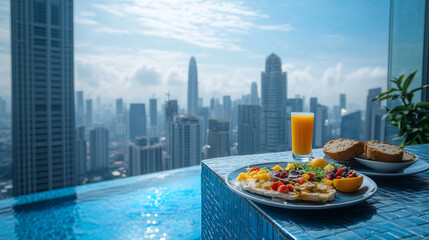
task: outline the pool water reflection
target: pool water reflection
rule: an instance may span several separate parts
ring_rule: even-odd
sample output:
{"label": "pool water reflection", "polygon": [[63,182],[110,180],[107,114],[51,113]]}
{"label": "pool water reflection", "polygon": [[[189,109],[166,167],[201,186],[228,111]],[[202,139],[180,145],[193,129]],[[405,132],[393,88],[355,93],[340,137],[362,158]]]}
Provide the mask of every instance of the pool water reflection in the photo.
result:
{"label": "pool water reflection", "polygon": [[196,239],[200,238],[201,222],[200,218],[201,210],[200,167],[193,167],[122,179],[29,195],[0,201],[0,239]]}

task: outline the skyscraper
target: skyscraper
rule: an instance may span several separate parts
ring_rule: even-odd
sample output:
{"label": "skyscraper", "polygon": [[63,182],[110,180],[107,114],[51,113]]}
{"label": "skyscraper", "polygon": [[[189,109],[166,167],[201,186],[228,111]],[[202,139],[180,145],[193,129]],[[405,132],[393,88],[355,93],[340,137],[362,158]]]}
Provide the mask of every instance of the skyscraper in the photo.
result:
{"label": "skyscraper", "polygon": [[76,125],[83,125],[84,123],[84,104],[83,91],[77,91],[76,94],[77,99],[76,102]]}
{"label": "skyscraper", "polygon": [[286,106],[291,108],[291,112],[303,112],[303,99],[299,98],[291,98],[286,100]]}
{"label": "skyscraper", "polygon": [[166,140],[166,146],[167,154],[168,152],[170,158],[166,160],[164,168],[165,170],[174,168],[173,167],[172,160],[172,156],[171,141],[170,135],[171,135],[170,131],[171,129],[170,125],[174,122],[174,116],[178,114],[178,105],[177,100],[170,100],[166,102],[165,107],[165,116],[164,114],[165,120],[165,131],[164,129]]}
{"label": "skyscraper", "polygon": [[189,63],[188,76],[188,98],[187,102],[188,106],[188,114],[196,115],[198,111],[198,78],[196,61],[194,57],[192,56]]}
{"label": "skyscraper", "polygon": [[347,109],[346,104],[346,95],[344,94],[340,94],[340,109]]}
{"label": "skyscraper", "polygon": [[201,146],[203,146],[207,144],[207,139],[206,141],[207,134],[207,130],[209,114],[209,108],[207,107],[202,107],[204,108],[199,108],[198,113],[199,120],[200,124],[201,134],[200,140],[201,138]]}
{"label": "skyscraper", "polygon": [[250,104],[253,105],[259,105],[259,99],[258,95],[257,84],[256,82],[252,82],[251,87]]}
{"label": "skyscraper", "polygon": [[238,155],[252,154],[259,153],[260,149],[260,105],[239,105],[238,108]]}
{"label": "skyscraper", "polygon": [[87,166],[87,142],[85,139],[85,127],[83,126],[78,126],[76,130],[76,141],[75,148],[76,152],[75,156],[76,158],[75,162],[76,166],[76,178],[78,182],[76,183],[81,184],[86,176]]}
{"label": "skyscraper", "polygon": [[316,145],[316,134],[318,130],[317,129],[318,125],[316,124],[317,120],[315,119],[317,119],[318,103],[318,99],[315,97],[311,97],[310,100],[310,112],[314,113],[314,118],[313,135],[313,141],[312,146],[315,147]]}
{"label": "skyscraper", "polygon": [[317,107],[316,112],[314,116],[314,122],[313,147],[316,148],[323,147],[327,140],[327,128],[326,124],[328,119],[328,107],[320,104]]}
{"label": "skyscraper", "polygon": [[85,123],[87,127],[90,127],[92,124],[93,113],[92,104],[92,99],[87,99],[86,102],[86,108]]}
{"label": "skyscraper", "polygon": [[159,142],[153,141],[155,139],[143,136],[135,138],[135,142],[131,143],[129,149],[129,161],[128,176],[133,176],[155,172],[162,171],[162,146]]}
{"label": "skyscraper", "polygon": [[281,59],[273,53],[266,60],[265,72],[261,72],[261,99],[262,111],[261,134],[261,152],[273,152],[284,151],[286,148],[286,113],[285,104],[287,96],[287,91],[286,87],[287,83],[287,79],[286,72],[282,72],[281,65]]}
{"label": "skyscraper", "polygon": [[140,136],[146,136],[146,117],[145,104],[132,103],[130,104],[129,121],[129,137],[132,141],[135,137]]}
{"label": "skyscraper", "polygon": [[229,126],[230,122],[229,120],[209,119],[208,122],[207,145],[209,146],[207,154],[207,158],[212,158],[228,156],[230,155],[229,130]]}
{"label": "skyscraper", "polygon": [[[429,84],[429,18],[428,14],[429,10],[429,4],[427,0],[420,0],[418,1],[391,1],[390,8],[390,24],[388,54],[388,71],[387,79],[391,80],[398,77],[403,74],[406,76],[417,70],[415,77],[407,89],[411,90]],[[386,123],[385,126],[385,140],[394,144],[399,144],[403,139],[396,138],[399,130],[396,126]],[[429,87],[421,91],[414,93],[413,103],[424,102],[429,102]],[[387,103],[387,107],[391,109],[398,105],[401,101],[388,99]],[[388,89],[397,87],[396,84],[388,80]]]}
{"label": "skyscraper", "polygon": [[201,164],[200,130],[199,121],[197,117],[192,115],[175,115],[174,118],[174,122],[170,124],[170,136],[169,134],[170,142],[172,168],[178,168]]}
{"label": "skyscraper", "polygon": [[109,154],[108,155],[109,145],[108,129],[101,127],[97,127],[91,130],[90,131],[90,161],[91,171],[97,170],[104,169],[108,168]]}
{"label": "skyscraper", "polygon": [[348,138],[357,140],[361,140],[361,111],[357,111],[351,112],[343,111],[343,113],[341,123],[341,135],[340,137],[344,138]]}
{"label": "skyscraper", "polygon": [[156,137],[158,136],[157,125],[157,99],[155,98],[151,98],[150,101],[150,111],[149,109],[150,117],[150,136],[152,137]]}
{"label": "skyscraper", "polygon": [[231,119],[232,111],[232,107],[231,96],[223,96],[223,119]]}
{"label": "skyscraper", "polygon": [[123,114],[123,99],[121,98],[117,99],[116,100],[116,116],[118,116]]}
{"label": "skyscraper", "polygon": [[11,27],[12,94],[13,128],[12,132],[13,158],[13,188],[14,195],[19,195],[72,186],[76,184],[75,162],[75,119],[74,110],[73,23],[73,0],[55,1],[41,1],[31,0],[23,1],[11,1]]}
{"label": "skyscraper", "polygon": [[382,108],[380,102],[376,101],[373,102],[372,100],[381,93],[381,88],[368,89],[367,104],[366,108],[365,129],[365,140],[377,140],[384,141],[384,122],[385,122],[382,118],[385,112]]}

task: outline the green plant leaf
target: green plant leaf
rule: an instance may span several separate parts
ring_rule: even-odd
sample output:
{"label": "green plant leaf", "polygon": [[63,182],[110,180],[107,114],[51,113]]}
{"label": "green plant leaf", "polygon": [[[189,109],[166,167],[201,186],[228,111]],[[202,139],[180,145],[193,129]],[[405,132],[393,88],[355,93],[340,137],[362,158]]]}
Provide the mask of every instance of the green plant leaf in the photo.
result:
{"label": "green plant leaf", "polygon": [[428,109],[429,111],[429,102],[421,102],[416,104],[416,108],[421,108]]}
{"label": "green plant leaf", "polygon": [[401,75],[400,76],[397,80],[396,83],[397,87],[398,85],[399,90],[402,90],[402,83],[405,77],[405,75],[403,74]]}
{"label": "green plant leaf", "polygon": [[417,72],[418,71],[416,71],[412,73],[408,76],[403,85],[402,92],[403,95],[405,95],[407,91],[409,86],[413,80]]}
{"label": "green plant leaf", "polygon": [[376,101],[377,100],[381,101],[383,100],[378,100],[381,98],[386,95],[395,91],[399,91],[399,90],[395,88],[392,88],[382,93],[373,99],[372,101]]}
{"label": "green plant leaf", "polygon": [[429,87],[429,85],[425,85],[421,87],[419,87],[410,91],[409,93],[414,93],[415,92]]}

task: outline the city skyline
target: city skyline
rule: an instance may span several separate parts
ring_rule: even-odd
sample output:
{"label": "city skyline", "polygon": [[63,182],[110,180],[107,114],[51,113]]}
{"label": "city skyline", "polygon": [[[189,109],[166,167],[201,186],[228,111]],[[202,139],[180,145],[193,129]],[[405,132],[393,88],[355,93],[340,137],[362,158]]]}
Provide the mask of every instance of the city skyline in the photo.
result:
{"label": "city skyline", "polygon": [[[232,26],[221,27],[224,22],[214,21],[221,26],[208,28],[224,33],[226,41],[240,47],[240,52],[223,45],[219,48],[199,44],[202,39],[180,39],[176,37],[160,36],[155,35],[161,30],[159,25],[147,26],[137,20],[144,3],[106,1],[87,2],[83,1],[75,1],[76,76],[75,80],[76,90],[85,90],[85,97],[95,99],[99,96],[105,102],[121,97],[127,102],[145,102],[154,95],[162,102],[166,100],[165,93],[169,91],[173,99],[186,104],[186,96],[179,96],[180,92],[186,91],[188,61],[190,56],[196,56],[199,64],[199,95],[204,97],[204,105],[207,106],[211,97],[220,98],[224,95],[230,95],[232,99],[240,97],[252,82],[259,82],[260,62],[271,52],[275,52],[283,61],[283,69],[289,73],[290,87],[287,95],[318,96],[320,101],[331,108],[338,100],[329,94],[327,90],[338,91],[345,89],[352,108],[364,109],[366,92],[362,84],[369,88],[386,87],[387,51],[383,46],[387,45],[388,1],[373,3],[371,10],[358,13],[363,4],[345,3],[338,1],[327,3],[311,3],[316,6],[321,5],[328,13],[331,5],[340,5],[344,9],[357,8],[354,12],[346,11],[350,16],[341,16],[324,19],[309,26],[297,20],[296,15],[303,11],[311,18],[319,19],[321,14],[293,2],[277,3],[278,7],[274,12],[268,5],[252,1],[244,3],[231,3],[221,14],[227,17],[236,16],[238,20],[230,22]],[[9,1],[2,0],[4,7],[0,7],[1,16],[0,21],[0,59],[6,63],[0,70],[0,95],[8,98],[10,94],[10,43],[8,35],[9,27]],[[155,19],[158,24],[161,20],[153,14],[168,8],[162,0],[158,6],[145,6],[151,14],[146,19]],[[111,14],[105,14],[109,6],[123,6],[135,9],[136,13],[127,14],[119,10]],[[216,12],[216,4],[209,1],[198,3],[196,7]],[[199,29],[208,23],[197,24],[184,17],[180,22],[188,21]],[[127,25],[140,27],[139,31],[134,32],[124,23],[135,23]],[[139,44],[143,40],[151,43],[144,47]],[[323,83],[318,88],[310,86],[317,82]],[[180,8],[171,8],[172,13],[176,13]],[[238,9],[238,13],[233,13],[231,7]],[[338,23],[337,18],[341,18],[343,23]],[[151,89],[141,93],[140,89]],[[336,26],[335,31],[329,25]],[[213,40],[213,36],[204,36]],[[316,43],[313,39],[319,39]]]}

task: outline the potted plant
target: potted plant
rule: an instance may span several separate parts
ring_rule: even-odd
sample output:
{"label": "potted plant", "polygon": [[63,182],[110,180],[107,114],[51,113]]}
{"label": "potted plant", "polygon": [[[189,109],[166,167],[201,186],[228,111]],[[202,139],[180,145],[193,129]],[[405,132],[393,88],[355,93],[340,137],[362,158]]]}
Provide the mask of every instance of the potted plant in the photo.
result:
{"label": "potted plant", "polygon": [[408,145],[429,143],[429,102],[423,102],[413,103],[413,98],[415,93],[429,87],[429,85],[425,85],[412,90],[408,90],[417,72],[417,71],[410,74],[406,79],[404,74],[399,77],[392,80],[396,87],[387,90],[372,100],[380,102],[389,99],[392,101],[397,100],[400,104],[390,109],[387,107],[387,112],[383,118],[388,118],[388,122],[399,129],[397,137],[403,140],[399,146],[403,148]]}

